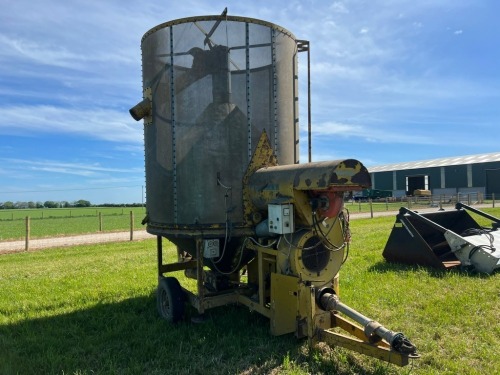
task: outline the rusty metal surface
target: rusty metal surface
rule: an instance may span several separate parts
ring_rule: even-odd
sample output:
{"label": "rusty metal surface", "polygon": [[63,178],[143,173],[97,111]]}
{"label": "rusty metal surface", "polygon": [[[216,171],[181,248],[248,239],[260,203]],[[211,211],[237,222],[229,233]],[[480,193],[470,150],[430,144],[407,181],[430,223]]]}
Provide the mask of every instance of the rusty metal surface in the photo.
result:
{"label": "rusty metal surface", "polygon": [[279,199],[282,203],[286,200],[295,204],[297,209],[296,213],[306,219],[311,216],[310,192],[335,191],[339,192],[357,190],[361,190],[371,185],[370,176],[366,168],[359,161],[351,159],[300,164],[260,168],[249,178],[249,195],[256,209],[265,210],[268,204]]}
{"label": "rusty metal surface", "polygon": [[346,159],[340,160],[317,162],[294,165],[283,165],[263,168],[257,171],[250,179],[250,184],[254,190],[262,189],[269,185],[287,186],[296,190],[321,190],[332,189],[338,191],[362,190],[372,185],[369,173],[362,163],[354,159]]}

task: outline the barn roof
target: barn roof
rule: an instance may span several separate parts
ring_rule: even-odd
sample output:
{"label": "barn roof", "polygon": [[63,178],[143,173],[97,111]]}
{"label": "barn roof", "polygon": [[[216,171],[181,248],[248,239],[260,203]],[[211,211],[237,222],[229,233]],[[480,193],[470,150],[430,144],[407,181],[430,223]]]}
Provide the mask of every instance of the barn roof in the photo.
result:
{"label": "barn roof", "polygon": [[389,164],[371,167],[368,167],[369,173],[401,170],[425,168],[459,165],[475,164],[479,163],[494,162],[500,161],[500,152],[496,152],[494,153],[450,157],[426,160],[418,161]]}

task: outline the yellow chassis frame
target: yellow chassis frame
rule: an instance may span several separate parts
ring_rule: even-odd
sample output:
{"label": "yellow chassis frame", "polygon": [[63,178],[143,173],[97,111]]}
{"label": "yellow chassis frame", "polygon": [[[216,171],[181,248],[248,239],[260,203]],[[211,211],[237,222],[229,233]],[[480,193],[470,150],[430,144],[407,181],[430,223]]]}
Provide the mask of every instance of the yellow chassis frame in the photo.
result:
{"label": "yellow chassis frame", "polygon": [[[278,335],[293,333],[299,338],[307,337],[311,347],[318,342],[324,342],[332,346],[338,346],[400,366],[409,365],[409,360],[418,357],[404,354],[394,351],[386,341],[382,340],[375,343],[370,342],[360,326],[344,318],[334,311],[324,311],[316,304],[316,291],[314,287],[303,281],[299,277],[279,274],[275,272],[276,258],[276,250],[250,243],[246,246],[256,251],[256,257],[248,266],[248,279],[252,278],[258,285],[258,299],[249,297],[238,289],[214,293],[208,293],[203,284],[204,277],[203,250],[202,238],[196,239],[197,247],[196,257],[182,262],[180,255],[177,263],[163,264],[162,236],[157,236],[158,265],[159,278],[170,272],[192,269],[196,270],[197,290],[196,294],[182,287],[189,303],[201,314],[209,309],[230,304],[240,304],[269,318],[272,335]],[[269,276],[271,280],[271,287],[266,289],[266,280]],[[338,294],[338,278],[332,285]],[[342,329],[347,335],[336,332],[336,328]]]}

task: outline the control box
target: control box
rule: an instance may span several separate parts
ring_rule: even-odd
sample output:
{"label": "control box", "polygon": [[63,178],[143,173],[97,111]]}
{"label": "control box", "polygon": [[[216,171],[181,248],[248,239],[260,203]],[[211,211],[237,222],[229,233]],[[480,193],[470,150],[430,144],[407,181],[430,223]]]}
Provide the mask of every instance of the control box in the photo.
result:
{"label": "control box", "polygon": [[270,233],[283,234],[293,233],[295,231],[294,224],[294,213],[293,204],[289,203],[284,204],[268,204],[268,224]]}
{"label": "control box", "polygon": [[203,257],[208,258],[215,258],[219,257],[219,247],[220,249],[219,243],[219,239],[205,239],[203,243],[204,247]]}

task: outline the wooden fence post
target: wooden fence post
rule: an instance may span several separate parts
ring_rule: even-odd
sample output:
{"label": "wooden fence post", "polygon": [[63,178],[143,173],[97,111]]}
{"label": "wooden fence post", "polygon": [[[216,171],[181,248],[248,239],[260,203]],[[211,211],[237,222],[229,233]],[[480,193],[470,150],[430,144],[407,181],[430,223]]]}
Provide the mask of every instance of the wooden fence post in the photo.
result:
{"label": "wooden fence post", "polygon": [[99,218],[99,232],[102,232],[102,215],[100,211],[98,216]]}
{"label": "wooden fence post", "polygon": [[373,218],[373,211],[372,200],[373,199],[369,198],[369,204],[370,208],[371,218]]}
{"label": "wooden fence post", "polygon": [[25,239],[25,251],[28,251],[29,249],[30,231],[30,220],[29,216],[26,216],[25,221],[26,236]]}
{"label": "wooden fence post", "polygon": [[492,193],[492,207],[495,208],[495,195],[496,194]]}

